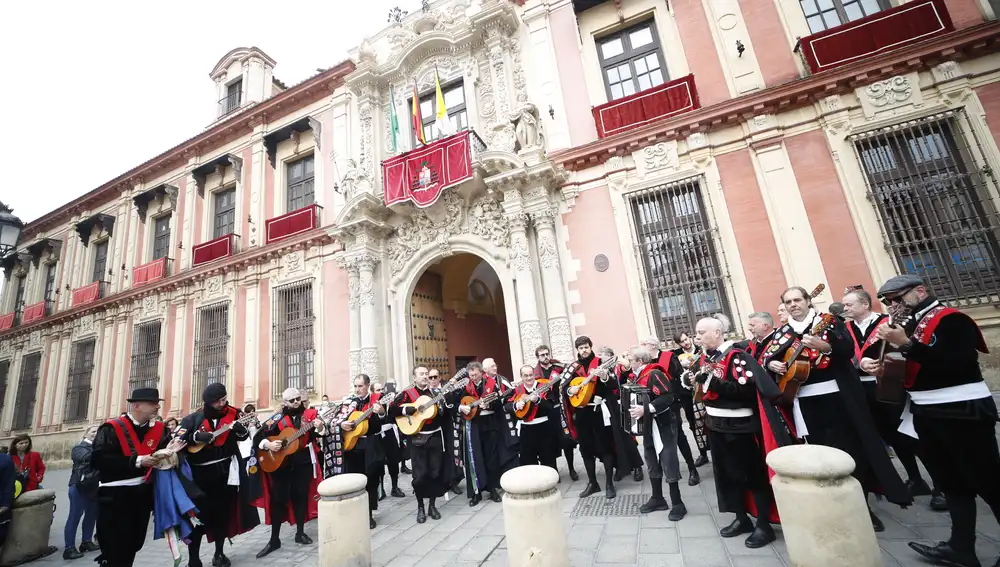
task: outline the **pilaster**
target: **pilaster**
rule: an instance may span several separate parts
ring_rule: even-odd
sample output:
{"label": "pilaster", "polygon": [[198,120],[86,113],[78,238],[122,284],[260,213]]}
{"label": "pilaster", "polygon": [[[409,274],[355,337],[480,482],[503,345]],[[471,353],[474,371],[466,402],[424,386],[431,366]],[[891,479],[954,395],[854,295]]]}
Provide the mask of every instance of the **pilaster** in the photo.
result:
{"label": "pilaster", "polygon": [[[534,349],[542,343],[542,327],[540,321],[532,271],[533,257],[527,231],[529,216],[524,213],[522,199],[518,188],[514,187],[505,190],[503,203],[505,218],[510,230],[510,243],[508,251],[508,265],[514,277],[521,347],[524,363],[532,363],[534,359]],[[515,365],[521,362],[512,360]]]}
{"label": "pilaster", "polygon": [[[562,280],[555,226],[555,220],[558,214],[556,209],[549,207],[531,214],[536,235],[536,244],[538,253],[544,299],[547,315],[547,329],[549,346],[554,357],[560,360],[573,360],[572,333],[568,312],[564,285]],[[534,348],[529,352],[534,353]]]}
{"label": "pilaster", "polygon": [[[181,401],[182,386],[189,371],[187,372],[185,332],[188,325],[188,304],[186,296],[179,293],[173,302],[175,309],[174,327],[170,331],[174,333],[174,353],[175,363],[172,369],[173,375],[171,379],[170,400],[170,406],[172,413],[178,411],[183,405]],[[249,374],[249,365],[247,374],[255,376],[255,374]],[[256,338],[257,333],[251,334]]]}

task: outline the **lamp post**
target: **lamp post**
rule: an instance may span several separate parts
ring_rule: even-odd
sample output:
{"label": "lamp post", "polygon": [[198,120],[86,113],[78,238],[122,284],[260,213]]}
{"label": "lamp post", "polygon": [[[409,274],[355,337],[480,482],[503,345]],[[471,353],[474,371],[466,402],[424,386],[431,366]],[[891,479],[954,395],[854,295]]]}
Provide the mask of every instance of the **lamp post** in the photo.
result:
{"label": "lamp post", "polygon": [[16,246],[24,224],[20,219],[12,214],[12,210],[0,201],[0,257],[4,256],[14,250]]}

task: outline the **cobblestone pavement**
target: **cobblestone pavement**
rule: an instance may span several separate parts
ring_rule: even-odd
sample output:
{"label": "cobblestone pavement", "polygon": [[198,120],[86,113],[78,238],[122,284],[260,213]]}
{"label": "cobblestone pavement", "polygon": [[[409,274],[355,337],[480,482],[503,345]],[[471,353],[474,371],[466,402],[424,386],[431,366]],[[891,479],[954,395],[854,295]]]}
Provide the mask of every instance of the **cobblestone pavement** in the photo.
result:
{"label": "cobblestone pavement", "polygon": [[[788,564],[786,548],[779,531],[779,539],[773,545],[755,550],[745,548],[741,538],[721,539],[717,530],[731,521],[732,515],[719,515],[710,464],[700,469],[702,484],[691,488],[682,481],[682,495],[690,514],[679,523],[668,522],[666,511],[640,517],[571,517],[584,481],[570,483],[561,458],[563,501],[572,567],[588,567],[634,565],[647,567],[779,567]],[[442,520],[416,524],[414,498],[386,498],[375,516],[380,525],[373,532],[373,565],[384,567],[423,567],[445,565],[495,567],[507,566],[502,505],[488,502],[471,509],[463,495],[441,505]],[[948,538],[950,521],[947,514],[934,512],[927,507],[929,497],[919,497],[918,504],[906,510],[881,502],[874,505],[887,530],[878,536],[886,567],[915,567],[925,565],[907,546],[907,541],[922,540],[934,542]],[[266,525],[236,539],[225,551],[235,565],[253,565],[312,567],[317,566],[317,546],[301,546],[293,542],[294,529],[286,525],[281,533],[284,547],[258,563],[254,556],[270,536]],[[991,566],[1000,552],[1000,528],[987,507],[980,500],[977,551],[983,565]],[[60,553],[33,563],[40,566],[89,565],[94,553],[72,563],[61,558],[63,528],[69,507],[64,489],[58,495],[56,516],[50,540]],[[165,541],[148,539],[135,564],[142,567],[171,566]],[[648,482],[639,484],[629,479],[619,484],[619,500],[632,495],[645,501],[649,490]],[[45,484],[49,487],[64,487],[68,478],[68,470],[49,471]],[[316,521],[307,525],[307,533],[316,540]],[[410,495],[408,475],[402,475],[401,486]],[[210,561],[209,546],[203,544],[203,552]],[[603,495],[591,497],[603,503]]]}

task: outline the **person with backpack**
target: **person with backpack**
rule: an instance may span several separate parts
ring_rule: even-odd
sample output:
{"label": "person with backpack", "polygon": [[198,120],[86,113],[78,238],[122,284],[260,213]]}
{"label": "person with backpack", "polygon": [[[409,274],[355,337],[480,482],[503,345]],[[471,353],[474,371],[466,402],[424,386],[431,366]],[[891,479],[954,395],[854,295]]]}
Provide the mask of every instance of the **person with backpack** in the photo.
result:
{"label": "person with backpack", "polygon": [[[72,469],[69,481],[69,491],[70,509],[64,529],[65,546],[63,556],[66,561],[83,557],[85,552],[101,549],[93,540],[98,511],[97,490],[99,483],[98,471],[91,465],[91,457],[93,450],[93,441],[98,429],[98,425],[92,425],[86,430],[82,439],[71,451]],[[82,540],[78,549],[75,544],[76,535],[81,519],[83,520],[83,529]]]}

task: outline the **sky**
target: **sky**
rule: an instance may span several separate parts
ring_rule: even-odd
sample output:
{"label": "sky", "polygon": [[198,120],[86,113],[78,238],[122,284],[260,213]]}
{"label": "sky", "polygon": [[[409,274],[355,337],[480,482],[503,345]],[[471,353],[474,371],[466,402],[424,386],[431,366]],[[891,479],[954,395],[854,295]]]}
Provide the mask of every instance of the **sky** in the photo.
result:
{"label": "sky", "polygon": [[412,13],[420,9],[420,0],[327,0],[322,2],[245,0],[239,2],[177,0],[160,4],[114,0],[92,0],[88,2],[37,0],[5,3],[0,28],[0,48],[5,55],[0,101],[7,113],[0,138],[0,154],[6,164],[0,186],[0,198],[22,220],[28,223],[204,130],[216,118],[217,104],[215,85],[208,75],[218,60],[235,47],[257,46],[277,62],[275,77],[290,86],[346,59],[348,50],[385,27],[390,8],[397,6]]}

